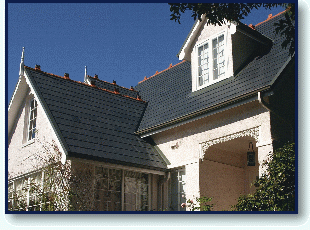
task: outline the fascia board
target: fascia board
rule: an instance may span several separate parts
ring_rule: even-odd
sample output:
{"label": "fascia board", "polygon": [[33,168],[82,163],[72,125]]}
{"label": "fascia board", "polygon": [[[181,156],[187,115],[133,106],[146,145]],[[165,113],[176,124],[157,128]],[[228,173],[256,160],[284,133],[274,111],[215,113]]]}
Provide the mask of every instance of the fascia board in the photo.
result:
{"label": "fascia board", "polygon": [[60,148],[61,152],[63,152],[67,157],[68,155],[68,149],[69,149],[61,134],[61,133],[47,105],[41,96],[41,95],[36,89],[32,81],[28,75],[26,69],[25,72],[25,77],[26,81],[34,95],[37,100],[38,104],[42,107],[44,112],[50,123],[53,130],[56,135],[57,139],[56,142]]}
{"label": "fascia board", "polygon": [[179,58],[179,60],[184,60],[187,49],[190,47],[196,36],[198,32],[203,24],[205,20],[205,16],[203,14],[201,22],[199,19],[197,19],[192,28],[181,48],[178,54],[177,55]]}
{"label": "fascia board", "polygon": [[9,105],[8,112],[8,134],[10,137],[12,129],[16,121],[16,117],[19,112],[24,101],[25,96],[27,93],[29,89],[24,76],[20,76],[17,83]]}

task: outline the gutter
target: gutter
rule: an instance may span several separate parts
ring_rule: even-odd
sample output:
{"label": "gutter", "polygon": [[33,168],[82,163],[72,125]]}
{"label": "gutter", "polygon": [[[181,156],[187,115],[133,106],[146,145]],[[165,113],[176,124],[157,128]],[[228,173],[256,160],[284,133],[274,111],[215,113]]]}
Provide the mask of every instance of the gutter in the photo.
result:
{"label": "gutter", "polygon": [[253,91],[228,100],[222,102],[208,107],[188,114],[172,120],[153,126],[152,127],[137,131],[135,134],[145,137],[149,135],[147,134],[155,131],[180,122],[188,120],[191,118],[195,117],[220,108],[248,98],[251,97],[255,96],[256,98],[257,93],[266,91],[270,89],[271,88],[269,85],[262,88]]}

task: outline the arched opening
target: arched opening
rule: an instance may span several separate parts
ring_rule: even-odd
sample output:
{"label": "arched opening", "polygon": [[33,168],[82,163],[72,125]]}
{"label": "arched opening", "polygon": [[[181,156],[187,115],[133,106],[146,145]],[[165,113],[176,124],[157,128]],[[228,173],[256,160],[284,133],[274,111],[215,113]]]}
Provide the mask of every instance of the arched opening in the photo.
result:
{"label": "arched opening", "polygon": [[[199,175],[200,197],[206,196],[208,197],[212,197],[212,203],[215,205],[213,210],[217,211],[230,210],[232,205],[236,204],[239,196],[245,194],[253,193],[256,188],[253,183],[259,175],[258,154],[255,138],[249,136],[245,136],[213,145],[205,150],[203,159],[200,163],[199,171]],[[255,166],[247,166],[247,153],[249,150],[249,142],[253,143],[253,149],[255,153]],[[250,149],[252,152],[252,148],[250,145]]]}

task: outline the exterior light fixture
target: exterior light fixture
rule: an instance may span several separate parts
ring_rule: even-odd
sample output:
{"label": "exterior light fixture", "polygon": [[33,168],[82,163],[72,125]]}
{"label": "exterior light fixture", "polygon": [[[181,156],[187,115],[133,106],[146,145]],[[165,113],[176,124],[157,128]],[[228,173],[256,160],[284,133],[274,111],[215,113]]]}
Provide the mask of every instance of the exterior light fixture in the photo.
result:
{"label": "exterior light fixture", "polygon": [[249,144],[249,148],[247,154],[247,166],[255,166],[255,153],[253,149],[253,144],[251,141]]}

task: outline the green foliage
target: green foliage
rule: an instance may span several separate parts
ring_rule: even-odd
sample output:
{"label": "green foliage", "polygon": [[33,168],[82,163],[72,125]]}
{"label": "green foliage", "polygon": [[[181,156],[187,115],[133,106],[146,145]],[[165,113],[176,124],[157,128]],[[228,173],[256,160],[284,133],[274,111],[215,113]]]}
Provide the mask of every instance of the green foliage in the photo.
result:
{"label": "green foliage", "polygon": [[67,210],[68,199],[68,195],[70,191],[70,186],[69,182],[71,177],[70,170],[71,165],[68,161],[64,164],[61,163],[61,153],[54,141],[50,145],[50,143],[41,142],[37,139],[38,142],[42,144],[43,151],[36,153],[39,157],[39,167],[34,169],[38,172],[24,179],[20,189],[17,191],[12,187],[10,192],[9,201],[9,210],[14,211],[62,211]]}
{"label": "green foliage", "polygon": [[195,199],[197,203],[194,203],[194,201],[190,199],[187,200],[187,204],[184,203],[180,205],[184,208],[186,206],[190,208],[190,211],[211,211],[211,209],[213,206],[213,204],[207,204],[212,201],[212,196],[211,198],[207,197],[196,197],[196,199]]}
{"label": "green foliage", "polygon": [[295,4],[291,3],[287,4],[288,3],[169,3],[170,6],[171,16],[170,20],[176,21],[180,23],[181,13],[183,13],[187,10],[191,10],[193,19],[195,20],[198,18],[200,21],[203,14],[207,19],[207,24],[217,25],[221,25],[227,21],[234,21],[238,23],[247,16],[253,9],[257,9],[262,7],[266,9],[270,9],[278,6],[286,8],[285,20],[280,20],[280,23],[275,24],[276,28],[276,33],[280,33],[286,37],[286,40],[282,43],[282,47],[285,48],[289,46],[289,51],[291,56],[293,56],[295,49]]}
{"label": "green foliage", "polygon": [[277,150],[272,154],[270,154],[271,162],[264,162],[265,166],[268,166],[265,174],[255,182],[259,185],[259,187],[254,194],[239,197],[237,205],[233,206],[231,210],[238,211],[295,211],[295,155],[294,144],[287,144]]}

